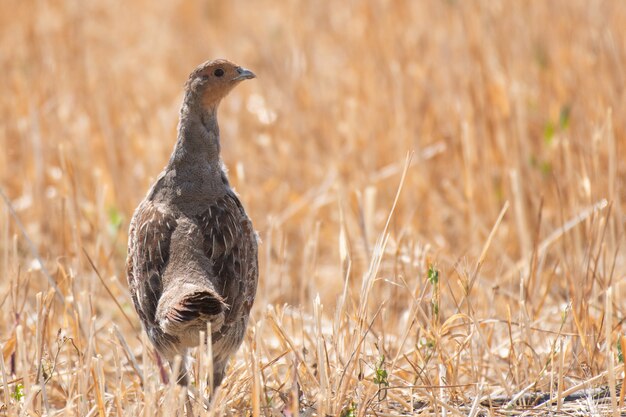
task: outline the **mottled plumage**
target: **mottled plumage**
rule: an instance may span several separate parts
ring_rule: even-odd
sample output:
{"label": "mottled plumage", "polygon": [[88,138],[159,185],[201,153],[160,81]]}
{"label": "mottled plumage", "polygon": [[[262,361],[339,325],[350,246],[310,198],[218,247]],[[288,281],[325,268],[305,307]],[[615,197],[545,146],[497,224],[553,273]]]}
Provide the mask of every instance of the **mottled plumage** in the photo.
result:
{"label": "mottled plumage", "polygon": [[[192,72],[185,87],[185,97],[181,110],[177,142],[169,162],[133,215],[129,232],[127,271],[129,287],[136,310],[150,339],[159,353],[171,362],[177,354],[185,357],[187,349],[199,345],[199,332],[207,329],[207,322],[211,323],[214,360],[214,385],[220,385],[229,358],[241,345],[256,291],[258,275],[256,235],[251,222],[237,196],[230,186],[220,158],[220,141],[217,120],[217,108],[221,99],[241,80],[255,77],[251,72],[224,60],[205,63]],[[186,385],[188,378],[184,368],[178,381]]]}

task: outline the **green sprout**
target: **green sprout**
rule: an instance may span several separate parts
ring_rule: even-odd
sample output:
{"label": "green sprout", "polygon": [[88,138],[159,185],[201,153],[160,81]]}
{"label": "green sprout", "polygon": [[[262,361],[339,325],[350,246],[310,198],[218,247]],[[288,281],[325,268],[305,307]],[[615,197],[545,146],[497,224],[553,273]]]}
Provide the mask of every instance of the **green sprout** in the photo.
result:
{"label": "green sprout", "polygon": [[440,273],[438,269],[437,269],[431,264],[428,269],[427,276],[428,280],[434,288],[434,294],[431,300],[434,315],[438,317],[439,309],[439,305],[438,301],[439,301],[438,289],[439,277]]}
{"label": "green sprout", "polygon": [[355,402],[351,401],[349,406],[343,408],[340,414],[340,417],[356,417],[357,413],[357,406]]}
{"label": "green sprout", "polygon": [[430,265],[428,271],[428,279],[431,284],[434,285],[438,284],[439,278],[439,270],[438,270],[432,265]]}
{"label": "green sprout", "polygon": [[123,222],[123,217],[120,211],[114,206],[110,206],[107,211],[109,223],[108,228],[111,235],[115,235],[120,228]]}
{"label": "green sprout", "polygon": [[385,386],[389,386],[388,377],[388,373],[384,367],[385,357],[386,356],[382,355],[379,362],[376,365],[376,372],[374,377],[373,382],[380,386],[384,385]]}
{"label": "green sprout", "polygon": [[15,400],[19,402],[24,396],[24,385],[21,383],[17,383],[16,385],[13,393],[12,396]]}

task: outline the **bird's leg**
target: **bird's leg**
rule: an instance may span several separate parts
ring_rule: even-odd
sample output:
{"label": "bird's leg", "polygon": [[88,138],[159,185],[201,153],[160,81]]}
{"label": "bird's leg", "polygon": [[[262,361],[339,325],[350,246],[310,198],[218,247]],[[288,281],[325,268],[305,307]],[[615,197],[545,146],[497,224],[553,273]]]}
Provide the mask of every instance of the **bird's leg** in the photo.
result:
{"label": "bird's leg", "polygon": [[157,365],[159,369],[160,376],[164,385],[166,385],[169,383],[169,379],[167,370],[166,370],[162,359],[161,356],[157,350],[154,350],[155,353]]}
{"label": "bird's leg", "polygon": [[177,383],[182,386],[188,386],[189,382],[189,377],[185,361],[182,362],[180,368],[177,379]]}
{"label": "bird's leg", "polygon": [[187,387],[189,383],[189,380],[188,375],[186,370],[181,369],[181,371],[180,371],[177,379],[177,383],[182,386]]}
{"label": "bird's leg", "polygon": [[226,362],[222,363],[214,363],[213,366],[213,378],[212,395],[216,392],[215,391],[221,384],[225,375]]}
{"label": "bird's leg", "polygon": [[[182,386],[185,391],[186,400],[185,405],[186,413],[187,417],[193,417],[193,408],[191,392],[189,391],[193,391],[193,387],[189,385],[189,376],[187,368],[187,354],[186,349],[181,352],[180,358],[181,357],[177,380],[178,385]],[[170,365],[173,372],[176,369],[175,360],[170,361]]]}
{"label": "bird's leg", "polygon": [[191,399],[191,397],[189,393],[187,393],[186,398],[186,403],[185,405],[187,417],[193,417],[193,405]]}
{"label": "bird's leg", "polygon": [[183,390],[186,398],[185,405],[186,417],[193,417],[193,407],[192,400],[196,393],[195,387],[189,385],[189,376],[187,368],[187,349],[177,350],[177,355],[172,358],[170,356],[168,359],[172,373],[175,373],[178,369],[176,382]]}
{"label": "bird's leg", "polygon": [[[187,354],[186,349],[180,352],[181,360],[177,378],[177,383],[182,386],[188,386],[189,382],[189,377],[187,367]],[[170,360],[170,366],[173,372],[175,368],[174,360]]]}
{"label": "bird's leg", "polygon": [[204,407],[204,408],[207,412],[210,408],[211,404],[209,400],[200,392],[198,390],[194,385],[191,385],[187,387],[188,393],[188,399],[192,400],[192,401],[197,403]]}

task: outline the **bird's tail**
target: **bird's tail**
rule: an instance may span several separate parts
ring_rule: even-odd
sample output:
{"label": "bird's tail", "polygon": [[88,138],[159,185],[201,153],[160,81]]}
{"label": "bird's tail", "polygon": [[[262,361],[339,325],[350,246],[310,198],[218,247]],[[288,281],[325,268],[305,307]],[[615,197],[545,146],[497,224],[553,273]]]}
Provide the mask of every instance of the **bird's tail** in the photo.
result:
{"label": "bird's tail", "polygon": [[211,322],[214,329],[220,327],[223,322],[227,305],[221,296],[212,289],[206,288],[198,288],[179,297],[163,309],[161,322],[161,326],[165,332],[175,335],[181,331],[192,328],[206,329],[206,323]]}
{"label": "bird's tail", "polygon": [[203,322],[212,321],[223,313],[226,308],[226,304],[221,296],[214,291],[209,289],[203,289],[191,292],[178,299],[178,301],[170,306],[165,316],[170,322],[183,325],[187,323],[193,322],[198,320]]}

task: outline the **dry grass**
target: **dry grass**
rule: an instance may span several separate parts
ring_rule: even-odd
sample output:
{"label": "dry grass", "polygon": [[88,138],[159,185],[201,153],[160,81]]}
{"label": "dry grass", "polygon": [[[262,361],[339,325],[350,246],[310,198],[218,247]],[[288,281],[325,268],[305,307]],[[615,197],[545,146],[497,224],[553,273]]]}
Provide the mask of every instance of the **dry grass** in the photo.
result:
{"label": "dry grass", "polygon": [[[226,57],[254,70],[259,77],[235,90],[221,107],[223,155],[232,179],[261,236],[261,281],[249,333],[208,415],[440,415],[561,414],[617,415],[623,366],[618,357],[618,342],[626,330],[626,243],[624,234],[626,199],[626,3],[622,1],[387,1],[305,2],[301,1],[109,2],[7,0],[0,3],[0,182],[10,203],[0,203],[1,411],[9,415],[173,416],[184,400],[178,388],[162,385],[153,354],[141,331],[127,292],[124,265],[128,222],[133,209],[164,165],[173,146],[182,85],[193,66],[211,57]],[[200,390],[206,385],[207,356],[197,352],[194,368]],[[609,386],[607,400],[592,399],[590,389]],[[524,406],[539,391],[554,401]]]}

